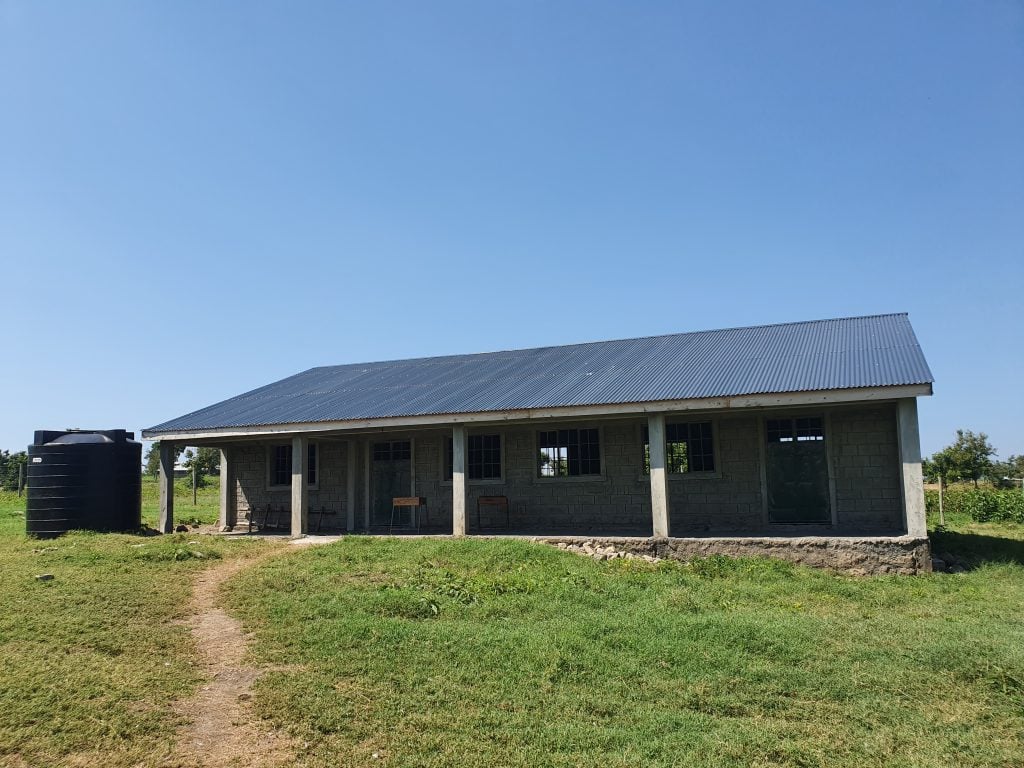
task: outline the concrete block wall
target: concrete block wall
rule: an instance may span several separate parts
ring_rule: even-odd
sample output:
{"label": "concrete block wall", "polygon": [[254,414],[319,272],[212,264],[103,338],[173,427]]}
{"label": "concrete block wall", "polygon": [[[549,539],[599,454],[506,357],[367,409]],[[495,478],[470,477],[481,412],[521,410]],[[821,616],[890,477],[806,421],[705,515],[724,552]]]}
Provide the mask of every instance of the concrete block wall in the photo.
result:
{"label": "concrete block wall", "polygon": [[830,451],[833,463],[837,514],[837,533],[879,533],[905,530],[895,403],[878,405],[838,408],[831,415]]}
{"label": "concrete block wall", "polygon": [[670,532],[673,536],[697,535],[707,533],[749,531],[756,531],[764,528],[760,464],[760,453],[758,417],[754,416],[712,418],[717,443],[716,471],[707,475],[702,473],[689,475],[670,474],[668,478],[669,488]]}
{"label": "concrete block wall", "polygon": [[[257,508],[262,512],[269,503],[275,508],[289,508],[291,503],[290,486],[268,488],[267,453],[273,443],[255,443],[231,446],[231,458],[235,473],[237,514],[239,520],[247,518],[250,510]],[[345,476],[347,463],[347,443],[339,441],[316,441],[318,457],[318,481],[316,490],[310,488],[308,495],[310,510],[318,513],[322,505],[330,513],[324,517],[324,527],[345,527],[347,483]]]}
{"label": "concrete block wall", "polygon": [[414,471],[415,495],[426,498],[427,502],[426,525],[432,530],[437,529],[447,533],[451,533],[452,509],[452,490],[451,483],[442,481],[444,470],[442,462],[446,460],[447,441],[451,434],[448,430],[440,430],[432,432],[416,434],[413,439]]}
{"label": "concrete block wall", "polygon": [[[891,535],[904,531],[895,404],[865,404],[830,408],[827,431],[835,492],[837,525],[813,530],[805,526],[771,526],[764,519],[761,470],[763,451],[760,421],[772,415],[723,413],[713,418],[716,444],[716,471],[707,475],[668,475],[671,532],[672,536],[741,535],[803,536],[816,534],[863,535]],[[481,527],[477,522],[477,501],[480,496],[503,495],[510,500],[510,530],[555,534],[566,533],[649,536],[652,529],[649,479],[643,470],[643,418],[596,422],[568,422],[471,428],[470,434],[503,434],[504,477],[500,480],[470,480],[467,489],[467,522],[469,532],[496,532],[505,525],[504,516],[485,508]],[[594,426],[601,428],[602,476],[582,478],[537,478],[537,430]],[[444,478],[450,430],[442,429],[411,434],[383,433],[378,439],[414,439],[414,494],[428,498],[428,525],[436,531],[451,530],[452,482]],[[266,444],[233,447],[240,519],[251,506],[289,506],[290,489],[267,489]],[[347,441],[319,441],[319,488],[308,493],[312,510],[324,505],[337,513],[338,526],[345,527]],[[364,527],[365,439],[356,439],[356,529]]]}
{"label": "concrete block wall", "polygon": [[[503,438],[503,458],[504,476],[501,480],[469,480],[467,487],[467,523],[469,532],[491,532],[505,528],[505,515],[490,507],[482,508],[479,525],[477,518],[478,499],[482,496],[506,496],[509,500],[509,530],[541,530],[557,532],[571,530],[607,530],[636,535],[651,535],[650,486],[643,475],[642,456],[635,449],[639,436],[637,422],[626,422],[608,422],[601,425],[579,424],[546,424],[535,427],[504,427],[472,429],[469,434],[501,434]],[[599,425],[604,469],[602,476],[574,478],[537,478],[537,430]],[[430,523],[435,526],[439,520],[450,526],[452,507],[452,483],[445,479],[449,432],[418,434],[415,444],[416,495],[427,497]]]}
{"label": "concrete block wall", "polygon": [[[637,420],[588,424],[543,425],[545,429],[597,426],[600,430],[600,445],[603,475],[593,477],[547,478],[537,477],[538,465],[537,428],[520,428],[506,432],[506,494],[510,499],[512,527],[533,530],[601,530],[630,532],[636,535],[652,535],[650,485],[643,473],[643,458]],[[469,510],[476,510],[476,492],[487,494],[491,492],[471,485]]]}

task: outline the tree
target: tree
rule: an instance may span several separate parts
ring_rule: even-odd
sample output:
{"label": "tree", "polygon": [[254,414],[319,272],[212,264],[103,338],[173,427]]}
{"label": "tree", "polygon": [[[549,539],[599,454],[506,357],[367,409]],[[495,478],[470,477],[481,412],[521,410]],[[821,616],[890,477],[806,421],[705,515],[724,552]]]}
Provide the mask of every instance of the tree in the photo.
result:
{"label": "tree", "polygon": [[219,449],[208,447],[200,447],[193,451],[190,448],[186,453],[186,460],[183,465],[191,470],[194,467],[198,476],[203,476],[216,474],[219,470],[220,454]]}
{"label": "tree", "polygon": [[[994,461],[991,465],[987,473],[987,477],[994,486],[998,488],[1009,488],[1017,485],[1014,481],[1024,477],[1024,456],[1011,455],[1006,461]],[[1004,479],[1011,478],[1011,480]]]}
{"label": "tree", "polygon": [[[156,477],[159,472],[160,448],[160,441],[155,441],[150,447],[144,457],[144,473]],[[181,454],[185,447],[176,445],[175,454],[175,462]]]}
{"label": "tree", "polygon": [[0,452],[0,488],[11,490],[17,490],[19,478],[19,466],[24,467],[21,471],[23,480],[27,477],[27,453],[24,451],[14,453],[4,450]]}
{"label": "tree", "polygon": [[960,479],[959,471],[955,465],[950,447],[946,447],[929,458],[925,459],[922,466],[923,474],[931,481],[937,481],[944,486],[948,483]]}
{"label": "tree", "polygon": [[[977,488],[979,479],[988,475],[992,466],[992,459],[996,452],[985,433],[975,433],[970,430],[958,429],[956,441],[932,456],[929,464],[941,469],[939,474],[947,480],[971,480]],[[943,476],[941,471],[946,471]]]}

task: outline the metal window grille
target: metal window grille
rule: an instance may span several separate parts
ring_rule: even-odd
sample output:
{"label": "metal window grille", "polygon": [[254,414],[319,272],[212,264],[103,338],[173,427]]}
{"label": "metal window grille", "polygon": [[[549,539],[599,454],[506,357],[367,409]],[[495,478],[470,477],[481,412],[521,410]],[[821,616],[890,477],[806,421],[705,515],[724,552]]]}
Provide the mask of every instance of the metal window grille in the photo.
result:
{"label": "metal window grille", "polygon": [[286,485],[291,483],[291,453],[292,449],[291,445],[279,445],[274,447],[273,462],[273,485]]}
{"label": "metal window grille", "polygon": [[[291,484],[292,458],[292,446],[288,444],[282,444],[273,447],[272,468],[272,485],[287,485]],[[307,447],[307,485],[316,486],[318,469],[317,460],[317,448],[315,443],[309,443]]]}
{"label": "metal window grille", "polygon": [[[469,479],[496,479],[501,477],[501,443],[499,435],[470,435],[467,440],[467,470]],[[453,441],[450,437],[447,442],[446,467],[445,480],[451,480],[453,475]]]}
{"label": "metal window grille", "polygon": [[543,431],[538,433],[539,455],[538,473],[540,477],[599,475],[601,471],[600,460],[599,429],[594,428],[588,429],[575,429]]}
{"label": "metal window grille", "polygon": [[[715,466],[712,422],[695,422],[693,423],[666,423],[666,468],[669,473],[682,474],[690,472],[714,472]],[[645,425],[644,430],[644,460],[645,472],[650,473],[649,433]]]}
{"label": "metal window grille", "polygon": [[800,418],[766,419],[766,438],[769,443],[778,443],[817,441],[824,441],[823,419],[819,417],[801,417]]}
{"label": "metal window grille", "polygon": [[407,460],[411,459],[411,441],[386,441],[373,444],[373,459],[376,461],[384,461]]}

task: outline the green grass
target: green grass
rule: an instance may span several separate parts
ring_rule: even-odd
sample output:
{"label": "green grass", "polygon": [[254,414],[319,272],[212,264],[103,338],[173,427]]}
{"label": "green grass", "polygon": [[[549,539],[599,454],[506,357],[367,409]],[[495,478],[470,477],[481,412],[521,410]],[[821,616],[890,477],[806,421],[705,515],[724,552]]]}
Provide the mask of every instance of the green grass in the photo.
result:
{"label": "green grass", "polygon": [[597,562],[527,542],[375,539],[355,536],[245,572],[230,585],[232,603],[256,632],[258,660],[280,668],[260,681],[257,702],[261,712],[309,744],[303,765],[326,766],[382,764],[397,766],[883,766],[1015,766],[1024,764],[1024,540],[1018,527],[1012,537],[959,533],[961,546],[983,535],[1004,543],[988,563],[983,553],[968,574],[854,579],[774,561],[712,558],[689,565]]}
{"label": "green grass", "polygon": [[[197,505],[192,505],[191,478],[178,478],[175,483],[175,522],[187,524],[212,524],[217,522],[219,511],[219,476],[206,478],[206,486],[197,489],[196,499]],[[0,536],[25,532],[24,515],[26,500],[24,495],[20,497],[14,492],[0,490]],[[154,528],[157,523],[159,512],[159,489],[156,479],[151,476],[142,476],[142,513],[143,525]]]}
{"label": "green grass", "polygon": [[[197,570],[226,557],[247,557],[262,547],[259,542],[227,542],[209,537],[198,539],[187,534],[161,537],[76,533],[54,540],[35,540],[24,536],[24,500],[11,493],[0,493],[0,676],[0,766],[100,765],[105,766],[156,765],[172,746],[177,721],[169,709],[174,700],[190,695],[201,681],[192,663],[195,651],[187,628],[171,622],[180,617],[189,596],[191,575]],[[37,581],[35,575],[53,574],[53,581]]]}
{"label": "green grass", "polygon": [[[194,507],[192,501],[191,478],[187,477],[175,479],[174,514],[176,524],[212,524],[217,522],[219,511],[219,475],[205,478],[206,486],[197,489],[196,499],[197,503]],[[156,527],[159,513],[159,488],[155,476],[144,475],[142,481],[142,513],[144,526]]]}
{"label": "green grass", "polygon": [[[257,710],[298,737],[300,766],[513,766],[1020,766],[1024,757],[1024,527],[953,520],[934,539],[973,567],[965,574],[851,579],[773,561],[712,558],[687,565],[614,561],[601,563],[528,542],[350,537],[328,547],[296,551],[244,572],[228,585],[227,599],[254,634],[253,658],[270,670],[257,686]],[[163,766],[175,736],[171,702],[192,694],[200,683],[188,630],[179,623],[194,573],[223,557],[249,557],[267,544],[181,535],[162,537],[80,534],[43,542],[24,537],[23,499],[0,493],[0,766],[50,765]],[[215,485],[199,514],[216,516]],[[187,487],[177,501],[179,514],[192,506]],[[38,573],[54,573],[54,581],[36,581]]]}

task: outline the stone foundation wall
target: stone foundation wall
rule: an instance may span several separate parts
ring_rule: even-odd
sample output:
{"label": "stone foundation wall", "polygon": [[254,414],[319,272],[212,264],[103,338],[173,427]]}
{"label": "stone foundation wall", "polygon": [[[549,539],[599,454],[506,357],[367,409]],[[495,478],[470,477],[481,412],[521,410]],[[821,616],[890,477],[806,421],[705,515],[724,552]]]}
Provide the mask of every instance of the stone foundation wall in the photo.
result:
{"label": "stone foundation wall", "polygon": [[612,547],[619,551],[643,557],[670,558],[682,561],[713,555],[736,557],[771,557],[809,566],[856,575],[896,574],[909,575],[932,572],[929,540],[908,537],[874,538],[815,537],[792,538],[774,537],[746,538],[650,538],[605,537],[599,538],[571,537],[535,537],[535,541],[555,545],[562,544],[577,545],[585,541],[593,547]]}

